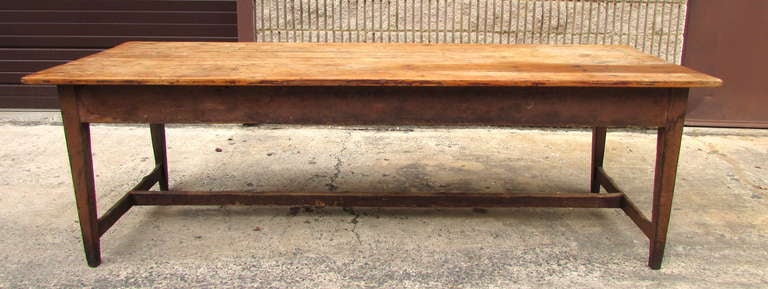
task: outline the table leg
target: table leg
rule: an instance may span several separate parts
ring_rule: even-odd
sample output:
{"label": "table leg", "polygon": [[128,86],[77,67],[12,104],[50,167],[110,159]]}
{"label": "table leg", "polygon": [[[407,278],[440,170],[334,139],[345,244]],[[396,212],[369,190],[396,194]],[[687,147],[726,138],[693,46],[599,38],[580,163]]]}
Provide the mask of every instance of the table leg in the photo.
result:
{"label": "table leg", "polygon": [[591,182],[590,191],[593,193],[599,193],[601,185],[598,179],[598,169],[603,166],[605,146],[606,140],[606,131],[607,131],[605,127],[593,127],[592,142],[592,152],[591,175]]}
{"label": "table leg", "polygon": [[97,267],[101,263],[100,252],[100,245],[95,190],[92,157],[89,124],[80,122],[78,109],[74,87],[59,87],[59,97],[66,140],[72,175],[77,208],[85,252],[88,265],[92,267]]}
{"label": "table leg", "polygon": [[165,135],[165,128],[164,124],[150,124],[150,130],[155,161],[156,166],[161,166],[160,173],[159,186],[161,191],[167,191],[169,187],[168,182],[168,174],[167,155]]}
{"label": "table leg", "polygon": [[669,121],[667,125],[658,129],[657,150],[653,192],[652,211],[651,223],[652,221],[652,230],[650,238],[650,249],[648,266],[654,269],[660,269],[662,263],[665,247],[667,232],[671,213],[678,161],[683,131],[685,104],[686,99],[682,98],[682,103],[673,104],[669,114],[672,118]]}

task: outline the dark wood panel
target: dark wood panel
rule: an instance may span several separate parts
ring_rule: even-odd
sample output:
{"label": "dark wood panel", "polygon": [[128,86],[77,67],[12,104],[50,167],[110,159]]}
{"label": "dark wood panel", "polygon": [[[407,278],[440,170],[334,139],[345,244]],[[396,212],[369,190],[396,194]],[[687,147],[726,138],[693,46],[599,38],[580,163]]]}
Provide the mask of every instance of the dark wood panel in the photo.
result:
{"label": "dark wood panel", "polygon": [[6,96],[0,95],[0,108],[14,108],[37,109],[57,109],[59,106],[58,102],[57,97],[35,96]]}
{"label": "dark wood panel", "polygon": [[33,85],[11,84],[0,84],[0,96],[28,96],[32,97],[37,96],[45,96],[43,97],[57,96],[57,91],[56,86],[48,85]]}
{"label": "dark wood panel", "polygon": [[6,96],[0,95],[0,108],[14,108],[37,109],[57,109],[59,106],[58,102],[57,97],[35,96]]}
{"label": "dark wood panel", "polygon": [[[20,83],[21,77],[22,77],[30,72],[0,72],[0,84],[16,84]],[[2,68],[2,65],[0,65],[0,68]]]}
{"label": "dark wood panel", "polygon": [[114,1],[92,0],[61,0],[57,1],[37,0],[14,1],[10,0],[0,0],[0,108],[58,108],[56,90],[51,86],[36,86],[18,85],[23,75],[86,56],[127,41],[139,40],[152,41],[236,41],[236,8],[234,0],[134,0]]}
{"label": "dark wood panel", "polygon": [[34,72],[67,62],[66,60],[52,61],[28,60],[0,60],[0,72]]}
{"label": "dark wood panel", "polygon": [[86,23],[12,23],[8,24],[0,24],[0,35],[14,35],[69,36],[179,36],[208,37],[236,37],[236,28],[234,24],[140,24]]}
{"label": "dark wood panel", "polygon": [[160,11],[235,11],[235,5],[234,1],[182,1],[178,0],[162,1],[155,0],[151,1],[147,0],[133,1],[105,1],[83,0],[71,0],[41,1],[2,1],[3,7],[0,9],[7,10],[137,10]]}
{"label": "dark wood panel", "polygon": [[647,88],[515,87],[271,87],[152,86],[119,85],[90,86],[76,86],[80,100],[81,122],[166,123],[228,123],[232,122],[337,125],[459,125],[531,126],[604,127],[626,126],[659,127],[666,122],[666,112],[658,108],[667,106],[669,95],[687,95],[687,89]]}
{"label": "dark wood panel", "polygon": [[0,85],[0,108],[58,108],[57,91],[55,86],[23,85]]}
{"label": "dark wood panel", "polygon": [[69,49],[47,48],[0,48],[0,60],[73,60],[79,58],[101,51],[103,49]]}
{"label": "dark wood panel", "polygon": [[226,23],[233,24],[237,21],[235,13],[230,12],[186,11],[159,12],[153,11],[74,11],[24,10],[22,11],[0,11],[0,21],[8,23],[185,23],[208,24],[219,24]]}
{"label": "dark wood panel", "polygon": [[102,50],[99,49],[40,49],[18,48],[0,48],[0,84],[19,84],[21,77],[28,74],[73,60]]}
{"label": "dark wood panel", "polygon": [[125,42],[134,40],[141,41],[224,41],[229,42],[236,41],[237,37],[202,37],[184,36],[180,37],[174,36],[159,36],[155,37],[139,36],[43,36],[0,36],[0,47],[24,47],[28,48],[32,47],[83,48],[108,48]]}

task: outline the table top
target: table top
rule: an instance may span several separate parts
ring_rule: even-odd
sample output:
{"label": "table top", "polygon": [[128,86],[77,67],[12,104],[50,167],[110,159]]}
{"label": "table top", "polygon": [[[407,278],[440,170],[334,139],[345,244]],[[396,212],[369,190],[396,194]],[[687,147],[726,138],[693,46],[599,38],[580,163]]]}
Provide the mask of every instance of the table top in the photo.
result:
{"label": "table top", "polygon": [[641,52],[628,46],[612,45],[507,45],[485,44],[319,43],[224,43],[202,42],[128,42],[99,53],[26,76],[21,80],[27,84],[89,85],[190,85],[223,86],[561,86],[584,87],[710,87],[722,85],[720,79],[677,65],[665,63],[662,59]]}

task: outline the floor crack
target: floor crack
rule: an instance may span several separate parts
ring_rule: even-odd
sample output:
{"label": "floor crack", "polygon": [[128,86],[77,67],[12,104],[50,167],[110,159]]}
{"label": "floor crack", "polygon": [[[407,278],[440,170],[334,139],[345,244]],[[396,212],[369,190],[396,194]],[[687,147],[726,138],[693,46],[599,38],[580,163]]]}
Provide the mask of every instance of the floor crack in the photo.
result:
{"label": "floor crack", "polygon": [[732,174],[736,181],[743,185],[750,187],[754,190],[755,188],[759,192],[763,187],[752,181],[748,172],[744,170],[740,163],[721,151],[715,146],[711,143],[699,140],[699,142],[705,145],[709,151],[708,153],[720,159],[729,165],[733,168]]}
{"label": "floor crack", "polygon": [[329,177],[329,181],[326,185],[329,191],[333,192],[337,191],[338,187],[335,182],[340,175],[341,169],[344,163],[343,162],[342,155],[347,149],[346,141],[351,137],[351,132],[347,132],[347,139],[342,141],[342,147],[340,151],[335,155],[336,162],[334,165],[334,173]]}
{"label": "floor crack", "polygon": [[356,230],[357,226],[359,222],[358,220],[360,216],[361,215],[352,208],[348,208],[346,207],[342,210],[348,213],[353,215],[353,217],[350,221],[351,224],[353,224],[351,231],[355,236],[358,243],[362,244],[362,242],[359,234]]}
{"label": "floor crack", "polygon": [[352,231],[356,238],[358,242],[358,243],[362,244],[361,238],[359,233],[356,230],[358,223],[357,218],[358,220],[359,214],[358,214],[354,216],[354,218],[349,222],[353,223]]}

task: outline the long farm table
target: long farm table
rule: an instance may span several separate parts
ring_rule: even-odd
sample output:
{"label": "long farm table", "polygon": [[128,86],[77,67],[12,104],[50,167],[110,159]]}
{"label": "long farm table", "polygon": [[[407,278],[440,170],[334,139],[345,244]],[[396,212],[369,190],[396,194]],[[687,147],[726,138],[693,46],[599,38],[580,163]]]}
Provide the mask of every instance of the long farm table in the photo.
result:
{"label": "long farm table", "polygon": [[[416,207],[542,207],[621,208],[650,241],[648,266],[656,270],[661,267],[668,228],[689,88],[720,86],[721,80],[623,46],[575,45],[534,45],[303,43],[128,42],[114,48],[24,77],[24,84],[57,84],[87,264],[94,267],[100,264],[100,237],[133,206],[158,205],[240,205]],[[427,192],[412,194],[365,192],[315,192],[187,191],[169,190],[164,124],[173,123],[255,123],[345,125],[494,126],[577,127],[593,129],[590,193],[453,193]],[[98,216],[89,130],[90,123],[147,123],[150,127],[156,167],[110,209]],[[659,130],[651,215],[647,218],[603,169],[606,128],[641,127]],[[159,191],[151,190],[158,183]]]}

